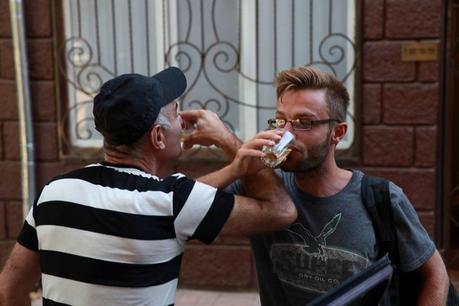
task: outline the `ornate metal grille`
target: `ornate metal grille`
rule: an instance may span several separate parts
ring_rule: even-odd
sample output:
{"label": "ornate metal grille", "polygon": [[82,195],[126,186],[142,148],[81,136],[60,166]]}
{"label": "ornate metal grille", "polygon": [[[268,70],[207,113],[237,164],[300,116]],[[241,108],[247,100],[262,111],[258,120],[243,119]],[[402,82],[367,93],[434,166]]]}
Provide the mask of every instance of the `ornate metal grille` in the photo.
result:
{"label": "ornate metal grille", "polygon": [[[274,77],[280,70],[299,65],[313,64],[333,73],[344,82],[353,97],[356,54],[354,41],[355,25],[355,0],[183,0],[81,0],[75,1],[63,0],[64,40],[58,52],[62,57],[60,70],[67,83],[68,107],[61,121],[69,132],[64,140],[73,146],[96,147],[101,145],[101,137],[95,132],[92,120],[92,99],[106,80],[123,73],[134,72],[150,75],[166,66],[175,65],[184,70],[188,80],[188,88],[181,100],[181,109],[206,108],[215,111],[227,125],[241,137],[249,136],[266,127],[266,120],[273,115],[275,107]],[[353,142],[354,108],[353,101],[349,112],[350,134],[344,144],[347,149]]]}

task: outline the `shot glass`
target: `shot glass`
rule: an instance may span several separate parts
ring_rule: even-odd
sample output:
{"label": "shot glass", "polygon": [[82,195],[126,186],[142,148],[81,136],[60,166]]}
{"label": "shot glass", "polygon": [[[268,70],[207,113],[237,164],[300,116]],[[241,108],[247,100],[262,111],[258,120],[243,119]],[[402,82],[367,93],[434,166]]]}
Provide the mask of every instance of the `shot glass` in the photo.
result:
{"label": "shot glass", "polygon": [[195,124],[185,122],[180,134],[180,141],[182,149],[184,148],[184,143],[187,138],[194,132],[196,128]]}
{"label": "shot glass", "polygon": [[261,158],[263,164],[271,168],[275,168],[276,167],[285,161],[288,155],[292,151],[288,147],[295,141],[295,137],[290,131],[285,131],[285,132],[279,142],[275,145],[271,147],[263,146],[262,151],[266,155]]}

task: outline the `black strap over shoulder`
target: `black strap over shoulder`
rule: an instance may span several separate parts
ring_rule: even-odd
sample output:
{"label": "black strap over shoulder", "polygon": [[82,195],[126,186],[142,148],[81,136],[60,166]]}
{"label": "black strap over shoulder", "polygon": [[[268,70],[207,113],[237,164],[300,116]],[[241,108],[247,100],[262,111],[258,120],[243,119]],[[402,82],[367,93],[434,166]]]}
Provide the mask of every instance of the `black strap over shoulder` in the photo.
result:
{"label": "black strap over shoulder", "polygon": [[362,201],[366,208],[373,225],[378,245],[378,259],[387,254],[394,265],[394,273],[389,292],[389,299],[382,302],[383,305],[402,305],[399,299],[400,285],[400,272],[397,268],[399,267],[399,254],[391,204],[389,186],[389,181],[385,179],[378,177],[364,175],[362,178],[361,189]]}
{"label": "black strap over shoulder", "polygon": [[388,253],[391,261],[397,265],[399,262],[398,254],[397,239],[393,218],[390,198],[389,185],[389,181],[379,177],[369,176],[363,175],[361,188],[362,200],[369,214],[369,216],[374,226],[375,233],[379,244],[379,248],[378,259]]}
{"label": "black strap over shoulder", "polygon": [[[389,181],[379,177],[369,176],[363,175],[361,189],[362,201],[368,212],[374,228],[379,249],[378,258],[383,257],[387,252],[391,261],[395,266],[395,270],[393,280],[389,291],[392,297],[390,305],[415,305],[420,287],[420,279],[416,272],[403,272],[399,269],[400,263],[396,230],[390,196],[389,185]],[[447,306],[458,305],[458,300],[453,285],[450,283]]]}

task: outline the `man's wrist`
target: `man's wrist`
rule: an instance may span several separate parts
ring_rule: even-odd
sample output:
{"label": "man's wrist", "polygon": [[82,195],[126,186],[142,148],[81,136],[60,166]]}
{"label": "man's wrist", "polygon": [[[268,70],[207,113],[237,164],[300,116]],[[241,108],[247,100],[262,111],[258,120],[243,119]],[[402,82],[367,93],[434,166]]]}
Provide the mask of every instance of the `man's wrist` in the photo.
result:
{"label": "man's wrist", "polygon": [[233,163],[230,163],[228,166],[231,174],[230,176],[232,181],[234,181],[240,178],[240,175],[238,167]]}
{"label": "man's wrist", "polygon": [[243,142],[232,133],[227,133],[229,134],[220,138],[219,137],[219,142],[218,146],[232,159],[234,158],[237,152],[241,146]]}

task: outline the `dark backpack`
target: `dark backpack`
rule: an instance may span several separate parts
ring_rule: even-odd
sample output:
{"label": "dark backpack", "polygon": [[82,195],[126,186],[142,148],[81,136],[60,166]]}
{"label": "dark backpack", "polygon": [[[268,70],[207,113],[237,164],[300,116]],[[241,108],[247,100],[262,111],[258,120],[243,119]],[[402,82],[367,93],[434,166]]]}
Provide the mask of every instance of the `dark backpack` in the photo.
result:
{"label": "dark backpack", "polygon": [[387,256],[384,256],[371,264],[363,270],[357,273],[345,280],[335,287],[329,290],[308,303],[307,306],[353,305],[366,306],[373,306],[379,304],[390,282],[393,272],[393,267]]}
{"label": "dark backpack", "polygon": [[[394,265],[395,270],[389,290],[389,294],[382,305],[416,305],[416,301],[420,287],[420,279],[416,271],[410,272],[403,272],[398,268],[400,262],[392,209],[389,190],[389,181],[382,178],[364,175],[362,179],[362,186],[361,188],[362,200],[368,212],[374,228],[379,250],[378,259],[387,254]],[[459,305],[457,295],[454,287],[450,281],[447,306],[455,306]],[[390,301],[386,300],[390,295]]]}

